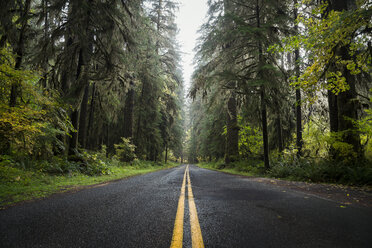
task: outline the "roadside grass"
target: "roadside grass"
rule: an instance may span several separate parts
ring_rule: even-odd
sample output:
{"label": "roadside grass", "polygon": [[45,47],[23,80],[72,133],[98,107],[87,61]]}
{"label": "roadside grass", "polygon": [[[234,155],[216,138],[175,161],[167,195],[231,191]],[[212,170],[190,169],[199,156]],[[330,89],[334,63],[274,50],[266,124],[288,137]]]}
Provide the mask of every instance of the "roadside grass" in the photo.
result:
{"label": "roadside grass", "polygon": [[197,164],[197,166],[208,169],[225,172],[227,173],[246,176],[257,177],[265,177],[264,169],[264,165],[263,162],[257,159],[249,159],[251,160],[247,160],[234,162],[228,165],[225,164],[223,160],[220,160],[212,162],[201,162]]}
{"label": "roadside grass", "polygon": [[224,172],[239,175],[257,177],[264,177],[288,180],[289,181],[299,181],[306,182],[338,184],[356,186],[372,186],[372,166],[370,161],[359,161],[352,164],[347,164],[340,162],[338,163],[330,161],[318,161],[306,159],[299,159],[294,161],[278,160],[272,161],[271,168],[267,171],[265,170],[263,162],[257,159],[252,159],[235,162],[227,165],[221,160],[214,162],[202,162],[197,165],[200,167]]}
{"label": "roadside grass", "polygon": [[111,161],[106,161],[108,170],[100,175],[89,175],[76,171],[66,173],[54,174],[36,170],[20,168],[16,166],[2,165],[0,163],[0,210],[10,205],[13,205],[20,202],[32,200],[49,196],[55,193],[74,190],[91,185],[99,184],[132,176],[139,175],[177,166],[178,164],[170,162],[165,165],[163,164],[146,161],[135,161],[135,163],[130,164],[113,161],[112,165],[108,164]]}

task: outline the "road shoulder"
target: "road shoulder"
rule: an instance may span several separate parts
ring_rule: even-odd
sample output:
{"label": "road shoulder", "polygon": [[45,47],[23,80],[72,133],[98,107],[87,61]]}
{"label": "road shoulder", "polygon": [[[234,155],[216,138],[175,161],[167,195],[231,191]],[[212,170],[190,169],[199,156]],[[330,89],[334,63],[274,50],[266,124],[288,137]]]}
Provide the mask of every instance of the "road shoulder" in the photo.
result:
{"label": "road shoulder", "polygon": [[[299,191],[309,195],[339,203],[341,208],[342,207],[352,206],[357,207],[365,207],[372,208],[372,187],[358,187],[334,184],[330,184],[316,183],[296,181],[291,181],[279,179],[260,177],[249,176],[236,173],[226,172],[222,170],[214,169],[212,170],[217,171],[227,174],[249,179],[253,181],[269,185],[272,185],[277,187],[284,191],[285,190],[290,190]],[[211,170],[210,168],[199,167],[201,168]]]}

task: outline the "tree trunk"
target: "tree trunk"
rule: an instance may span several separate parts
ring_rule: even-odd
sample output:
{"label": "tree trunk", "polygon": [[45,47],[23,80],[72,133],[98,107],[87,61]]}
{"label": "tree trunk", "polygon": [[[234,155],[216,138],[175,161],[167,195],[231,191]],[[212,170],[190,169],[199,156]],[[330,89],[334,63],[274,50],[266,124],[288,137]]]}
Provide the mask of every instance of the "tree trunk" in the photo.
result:
{"label": "tree trunk", "polygon": [[282,153],[283,149],[283,145],[284,141],[283,143],[282,127],[282,123],[280,113],[280,109],[276,110],[278,111],[276,121],[277,130],[278,146],[279,153]]}
{"label": "tree trunk", "polygon": [[[91,58],[90,53],[92,49],[93,39],[94,37],[90,31],[90,17],[91,13],[89,7],[86,12],[82,13],[85,15],[85,26],[83,30],[84,34],[83,34],[88,40],[79,40],[80,50],[79,50],[75,81],[74,80],[75,85],[69,91],[76,99],[74,102],[74,107],[73,112],[78,112],[76,123],[72,123],[77,132],[73,133],[71,139],[72,142],[69,143],[69,146],[74,146],[69,148],[70,156],[72,151],[77,150],[78,139],[79,133],[79,117],[81,108],[82,100],[84,96],[84,91],[87,90],[86,87],[89,87],[88,72],[88,68],[90,64]],[[71,5],[72,11],[76,11],[80,10],[80,5],[72,5],[76,3],[74,1]],[[86,113],[84,114],[84,119],[86,119]],[[93,1],[89,0],[87,1],[90,3]],[[86,105],[85,107],[85,112],[86,112]]]}
{"label": "tree trunk", "polygon": [[88,105],[89,91],[89,87],[88,83],[85,87],[84,92],[83,99],[82,99],[80,115],[79,132],[80,133],[79,137],[79,141],[80,145],[84,148],[86,148],[87,128],[87,117]]}
{"label": "tree trunk", "polygon": [[[349,144],[353,145],[353,150],[358,156],[362,156],[362,149],[361,145],[360,136],[357,128],[352,121],[358,120],[358,114],[357,112],[358,108],[358,104],[356,100],[357,97],[355,85],[355,78],[353,74],[352,76],[350,72],[345,66],[343,75],[345,76],[346,80],[350,87],[349,91],[342,92],[338,95],[337,99],[338,111],[338,127],[342,134],[342,141]],[[343,59],[350,59],[348,52],[346,47],[342,47],[341,52]]]}
{"label": "tree trunk", "polygon": [[269,169],[270,168],[269,157],[269,149],[268,138],[267,119],[267,113],[265,99],[265,87],[263,86],[261,86],[261,112],[262,124],[263,136],[264,156],[264,161],[265,169]]}
{"label": "tree trunk", "polygon": [[[226,127],[227,131],[226,135],[225,152],[225,163],[228,164],[235,161],[239,160],[239,149],[238,145],[239,139],[239,130],[237,118],[237,104],[235,88],[236,88],[236,82],[231,81],[228,84],[231,91],[227,104],[226,123]],[[230,1],[224,0],[224,8],[225,14],[232,12],[232,5]],[[232,22],[226,21],[223,28],[227,30],[232,28]],[[225,44],[224,49],[229,49],[234,41],[230,41]]]}
{"label": "tree trunk", "polygon": [[302,119],[301,100],[301,93],[300,89],[296,89],[296,146],[298,150],[297,152],[297,156],[300,157],[302,154],[303,141],[302,132],[303,132],[302,125]]}
{"label": "tree trunk", "polygon": [[[75,107],[73,109],[71,116],[71,121],[73,126],[75,130],[75,132],[73,132],[69,138],[69,146],[68,153],[69,155],[73,155],[76,153],[78,146],[79,123],[80,112],[81,102],[81,92],[83,88],[79,87],[79,85],[76,86],[78,86],[75,93],[77,98],[77,102]],[[80,80],[84,80],[85,79],[80,79],[80,77],[84,77],[83,73],[84,67],[83,49],[81,47],[79,54],[79,56],[77,68],[76,81],[74,81],[78,84],[81,84]]]}
{"label": "tree trunk", "polygon": [[168,156],[168,147],[166,144],[165,149],[165,164],[167,164]]}
{"label": "tree trunk", "polygon": [[[268,131],[267,128],[267,114],[265,98],[265,87],[266,86],[262,85],[260,90],[261,100],[261,119],[262,123],[263,139],[264,157],[264,161],[265,169],[267,170],[270,168],[269,157]],[[261,79],[265,79],[263,78],[262,67],[263,67],[265,63],[263,55],[263,50],[261,41],[259,39],[258,44],[258,55],[259,59],[258,78]],[[256,15],[257,27],[260,28],[260,13],[259,0],[256,0]]]}
{"label": "tree trunk", "polygon": [[0,43],[0,48],[5,48],[7,43],[7,36],[8,35],[4,34],[1,36]]}
{"label": "tree trunk", "polygon": [[48,4],[48,0],[43,0],[43,4],[44,20],[44,35],[43,54],[43,58],[42,65],[43,75],[40,81],[41,84],[44,89],[47,88],[47,84],[48,68],[48,56],[47,52],[48,36],[49,25],[48,20],[48,10],[47,12]]}
{"label": "tree trunk", "polygon": [[[303,132],[302,127],[302,113],[301,104],[302,106],[301,99],[301,90],[300,88],[296,88],[296,146],[298,150],[297,155],[299,158],[302,154],[303,141],[302,132]],[[299,49],[295,49],[295,72],[297,79],[300,75],[300,56]],[[297,7],[294,8],[295,29],[296,34],[298,34],[298,26],[296,22],[297,17],[298,15],[297,11]],[[295,0],[294,2],[296,6],[297,4],[297,0]]]}
{"label": "tree trunk", "polygon": [[134,107],[134,95],[135,97],[134,84],[132,80],[130,83],[130,87],[127,93],[124,110],[124,137],[132,139],[133,137],[133,123],[134,115],[133,111]]}
{"label": "tree trunk", "polygon": [[239,153],[238,146],[238,134],[239,130],[237,120],[237,109],[236,96],[235,92],[232,92],[227,105],[227,126],[226,124],[227,129],[226,140],[225,159],[225,163],[228,164],[237,160],[238,160]]}
{"label": "tree trunk", "polygon": [[333,132],[338,132],[339,128],[338,127],[338,106],[337,102],[338,102],[337,98],[338,98],[332,91],[328,90],[328,101],[329,111],[330,127],[330,131]]}
{"label": "tree trunk", "polygon": [[[31,0],[26,0],[25,3],[21,18],[21,25],[18,42],[16,50],[16,58],[15,69],[17,70],[21,68],[24,54],[25,44],[25,34],[27,27],[28,19],[28,15],[30,10]],[[18,81],[16,82],[12,82],[9,102],[9,106],[14,108],[17,104],[17,100],[19,96],[21,91],[19,82]]]}
{"label": "tree trunk", "polygon": [[[140,109],[138,115],[136,132],[135,136],[134,143],[136,147],[136,154],[138,154],[142,153],[142,146],[140,143],[140,138],[141,122],[141,110],[143,109]],[[139,100],[139,104],[140,108],[142,107],[144,103],[143,102],[145,91],[145,81],[143,81],[142,84],[141,95]]]}
{"label": "tree trunk", "polygon": [[[359,133],[353,122],[358,119],[358,113],[357,115],[358,107],[355,80],[355,76],[351,74],[344,64],[342,70],[342,75],[345,77],[346,81],[350,87],[349,91],[341,92],[334,101],[337,102],[337,108],[338,120],[337,127],[339,132],[341,132],[341,140],[346,143],[352,145],[354,153],[359,157],[363,156]],[[342,11],[352,10],[356,8],[355,0],[329,0],[329,10]],[[342,46],[336,51],[336,55],[338,56],[343,60],[348,60],[352,59],[350,55],[348,46]]]}
{"label": "tree trunk", "polygon": [[[106,142],[105,146],[106,144],[106,149],[109,149],[110,145],[110,125],[108,122],[106,125]],[[108,155],[108,153],[105,154]]]}
{"label": "tree trunk", "polygon": [[90,142],[89,144],[85,144],[87,148],[88,148],[92,149],[93,145],[93,141],[91,138],[91,136],[93,128],[94,115],[95,103],[96,87],[95,83],[93,83],[92,90],[91,100],[90,103],[89,116],[87,130],[87,137],[86,142]]}
{"label": "tree trunk", "polygon": [[78,143],[78,139],[79,121],[79,109],[74,109],[71,115],[71,123],[73,126],[75,130],[76,131],[71,133],[71,137],[69,138],[69,142],[68,155],[75,155],[77,151]]}

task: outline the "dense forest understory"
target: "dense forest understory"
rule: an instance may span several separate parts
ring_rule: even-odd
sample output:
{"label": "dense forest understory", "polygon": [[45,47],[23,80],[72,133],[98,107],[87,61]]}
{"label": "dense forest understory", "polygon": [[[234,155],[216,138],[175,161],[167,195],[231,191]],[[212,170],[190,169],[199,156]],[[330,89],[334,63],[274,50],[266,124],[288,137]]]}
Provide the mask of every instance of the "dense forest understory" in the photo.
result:
{"label": "dense forest understory", "polygon": [[187,134],[189,140],[187,150],[190,162],[202,162],[207,167],[243,173],[318,182],[343,183],[361,185],[372,185],[372,155],[371,68],[372,51],[371,40],[371,27],[372,5],[370,1],[340,0],[313,1],[309,0],[300,1],[252,0],[218,0],[209,2],[208,21],[201,27],[196,59],[197,64],[189,94],[193,99],[190,109],[190,128]]}
{"label": "dense forest understory", "polygon": [[[180,63],[181,53],[176,38],[178,30],[175,20],[179,2],[174,0],[8,0],[0,2],[0,178],[1,204],[12,199],[6,199],[16,184],[19,199],[34,182],[47,185],[52,181],[65,180],[56,186],[66,187],[68,178],[107,176],[107,181],[124,175],[123,168],[151,170],[165,167],[170,162],[213,162],[207,166],[220,169],[227,168],[258,175],[305,180],[365,185],[372,185],[372,159],[371,62],[372,56],[371,33],[372,3],[367,0],[284,0],[220,0],[208,1],[209,9],[207,20],[200,30],[200,39],[196,48],[195,69],[190,88],[185,91]],[[193,100],[186,106],[185,94]]]}

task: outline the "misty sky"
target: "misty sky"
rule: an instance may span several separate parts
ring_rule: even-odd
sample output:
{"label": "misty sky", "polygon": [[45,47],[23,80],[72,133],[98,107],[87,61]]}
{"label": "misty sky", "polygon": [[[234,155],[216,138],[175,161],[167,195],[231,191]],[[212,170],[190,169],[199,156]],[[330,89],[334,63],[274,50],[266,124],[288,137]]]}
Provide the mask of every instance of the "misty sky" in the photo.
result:
{"label": "misty sky", "polygon": [[194,53],[193,49],[194,49],[198,36],[197,31],[204,22],[207,11],[207,0],[180,0],[180,8],[177,14],[177,24],[179,29],[178,40],[181,46],[183,74],[185,82],[185,88],[188,89],[190,84],[190,78],[194,67],[193,63]]}

